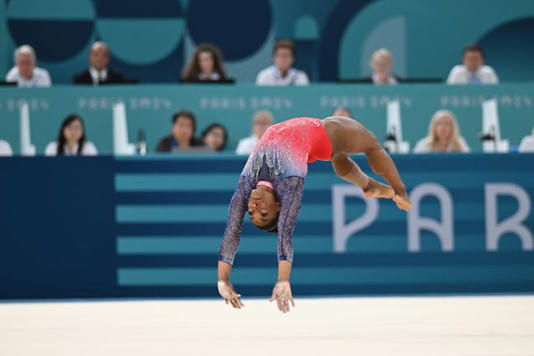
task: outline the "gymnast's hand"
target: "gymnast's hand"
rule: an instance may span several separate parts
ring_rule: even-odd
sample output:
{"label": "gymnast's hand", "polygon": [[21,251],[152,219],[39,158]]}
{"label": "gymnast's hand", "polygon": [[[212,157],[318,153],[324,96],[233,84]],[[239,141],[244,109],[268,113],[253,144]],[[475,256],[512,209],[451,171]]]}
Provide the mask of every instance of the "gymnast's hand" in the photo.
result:
{"label": "gymnast's hand", "polygon": [[233,307],[239,309],[244,306],[243,302],[240,299],[241,295],[236,293],[232,284],[227,280],[218,280],[218,290],[221,296],[223,297],[226,304],[230,303]]}
{"label": "gymnast's hand", "polygon": [[294,308],[295,304],[292,296],[290,284],[288,280],[280,280],[274,286],[272,295],[269,301],[271,302],[275,300],[277,301],[278,309],[284,313],[288,313],[290,309],[289,304],[289,300]]}

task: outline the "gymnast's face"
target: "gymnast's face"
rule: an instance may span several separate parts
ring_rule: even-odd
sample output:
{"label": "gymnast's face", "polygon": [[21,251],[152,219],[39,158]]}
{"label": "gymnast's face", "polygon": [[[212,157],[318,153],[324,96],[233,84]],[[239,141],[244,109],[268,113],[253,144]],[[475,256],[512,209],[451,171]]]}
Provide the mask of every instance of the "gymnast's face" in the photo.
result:
{"label": "gymnast's face", "polygon": [[248,212],[251,222],[258,227],[262,228],[268,226],[272,221],[280,213],[280,205],[276,198],[273,190],[268,187],[260,185],[251,192],[248,203]]}

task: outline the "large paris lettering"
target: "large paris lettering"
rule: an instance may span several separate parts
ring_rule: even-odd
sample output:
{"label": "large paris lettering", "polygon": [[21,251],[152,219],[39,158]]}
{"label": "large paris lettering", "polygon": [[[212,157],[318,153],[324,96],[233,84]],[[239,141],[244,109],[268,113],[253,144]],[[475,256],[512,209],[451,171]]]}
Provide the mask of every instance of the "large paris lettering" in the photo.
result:
{"label": "large paris lettering", "polygon": [[[407,231],[408,237],[408,249],[411,253],[420,251],[420,234],[421,230],[425,230],[433,232],[440,239],[442,251],[452,251],[454,246],[453,211],[453,206],[452,199],[448,191],[441,185],[434,183],[427,183],[416,186],[409,195],[412,202],[412,208],[408,213]],[[441,222],[427,217],[420,216],[420,204],[423,197],[432,196],[438,199],[440,206]]]}
{"label": "large paris lettering", "polygon": [[[531,202],[528,194],[523,188],[518,185],[510,183],[487,183],[485,186],[485,215],[486,237],[486,247],[488,251],[494,251],[498,250],[498,244],[500,237],[507,233],[513,233],[520,238],[523,250],[533,250],[533,236],[531,231],[524,225],[524,221],[529,217]],[[518,209],[516,213],[498,223],[498,195],[514,197],[518,203]]]}
{"label": "large paris lettering", "polygon": [[[534,236],[527,223],[531,210],[531,200],[527,191],[518,184],[507,183],[487,183],[484,187],[484,204],[481,208],[485,214],[485,245],[487,251],[498,251],[500,238],[506,234],[513,234],[519,238],[523,251],[534,250]],[[410,193],[412,208],[407,215],[407,248],[409,252],[421,252],[421,231],[428,231],[436,235],[440,242],[442,251],[449,252],[454,251],[454,208],[452,196],[444,186],[436,183],[424,183],[414,187]],[[379,217],[379,199],[365,199],[361,189],[351,185],[334,185],[332,191],[334,252],[342,253],[346,252],[348,239],[374,223]],[[366,205],[364,213],[352,221],[346,222],[346,197],[354,197],[361,198]],[[511,215],[499,221],[499,196],[505,196],[514,198],[518,205],[517,211]],[[439,219],[422,216],[421,201],[426,197],[434,197],[439,205]]]}
{"label": "large paris lettering", "polygon": [[[376,199],[366,199],[363,194],[362,190],[358,187],[347,185],[334,185],[332,188],[333,221],[334,243],[334,251],[339,253],[346,252],[346,248],[347,242],[350,236],[370,225],[376,220],[379,211],[378,202]],[[364,214],[358,218],[346,224],[345,223],[346,218],[345,209],[345,197],[357,197],[363,199],[366,205],[366,208]]]}

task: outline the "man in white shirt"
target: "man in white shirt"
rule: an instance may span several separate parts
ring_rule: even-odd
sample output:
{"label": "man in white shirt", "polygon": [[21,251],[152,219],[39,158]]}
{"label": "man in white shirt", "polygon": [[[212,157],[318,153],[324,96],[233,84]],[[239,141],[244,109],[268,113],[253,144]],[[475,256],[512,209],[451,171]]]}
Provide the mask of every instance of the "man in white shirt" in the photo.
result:
{"label": "man in white shirt", "polygon": [[3,140],[0,140],[0,156],[12,156],[13,153],[10,145],[7,141]]}
{"label": "man in white shirt", "polygon": [[17,82],[18,87],[49,87],[52,85],[50,76],[47,70],[42,68],[36,67],[36,57],[34,49],[28,45],[22,45],[15,50],[14,57],[15,66],[8,72],[5,78],[6,82]]}
{"label": "man in white shirt", "polygon": [[109,50],[107,45],[101,41],[96,41],[91,47],[89,55],[89,63],[90,65],[88,69],[80,73],[76,74],[73,78],[73,82],[76,84],[91,84],[95,85],[113,83],[123,83],[125,80],[123,75],[113,70],[108,67],[109,61]]}
{"label": "man in white shirt", "polygon": [[362,78],[367,82],[371,82],[376,85],[391,84],[397,84],[398,78],[393,74],[391,72],[393,65],[393,55],[388,49],[384,48],[380,48],[374,52],[371,57],[370,64],[372,70],[372,74],[370,77]]}
{"label": "man in white shirt", "polygon": [[454,66],[450,72],[447,81],[448,84],[498,84],[499,80],[493,68],[484,64],[484,54],[482,48],[475,44],[464,47],[463,56],[463,64]]}
{"label": "man in white shirt", "polygon": [[289,40],[281,40],[276,42],[273,51],[273,65],[262,70],[258,75],[255,83],[260,86],[277,86],[300,85],[309,85],[309,80],[305,72],[292,68],[296,51],[294,43]]}
{"label": "man in white shirt", "polygon": [[522,139],[518,149],[518,151],[522,153],[526,153],[529,152],[534,153],[534,127],[531,134],[532,135],[526,136]]}
{"label": "man in white shirt", "polygon": [[268,111],[260,111],[253,114],[252,125],[252,135],[248,137],[241,139],[238,144],[236,151],[236,154],[241,155],[248,155],[251,153],[258,141],[263,135],[267,128],[273,124],[273,118],[272,114]]}

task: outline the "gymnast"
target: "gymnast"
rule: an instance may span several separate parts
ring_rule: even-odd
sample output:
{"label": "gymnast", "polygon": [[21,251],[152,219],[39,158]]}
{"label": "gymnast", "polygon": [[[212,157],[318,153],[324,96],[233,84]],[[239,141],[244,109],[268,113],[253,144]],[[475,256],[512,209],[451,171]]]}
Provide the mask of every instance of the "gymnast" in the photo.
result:
{"label": "gymnast", "polygon": [[[289,312],[289,302],[295,306],[289,281],[293,258],[293,233],[301,203],[304,179],[307,173],[307,164],[319,160],[330,160],[337,175],[341,178],[360,187],[366,198],[388,198],[393,200],[400,209],[407,211],[411,206],[405,187],[390,156],[385,152],[374,135],[361,124],[350,118],[334,116],[322,120],[304,117],[291,119],[272,126],[265,132],[250,155],[242,172],[235,192],[231,200],[230,209],[223,240],[219,251],[218,274],[218,291],[227,304],[239,309],[244,306],[240,294],[236,293],[230,281],[231,270],[240,240],[241,227],[245,213],[248,212],[250,221],[258,228],[277,234],[278,280],[274,287],[270,301],[277,301],[278,309],[284,313]],[[373,171],[383,177],[390,185],[385,185],[367,176],[348,155],[364,152]]]}

